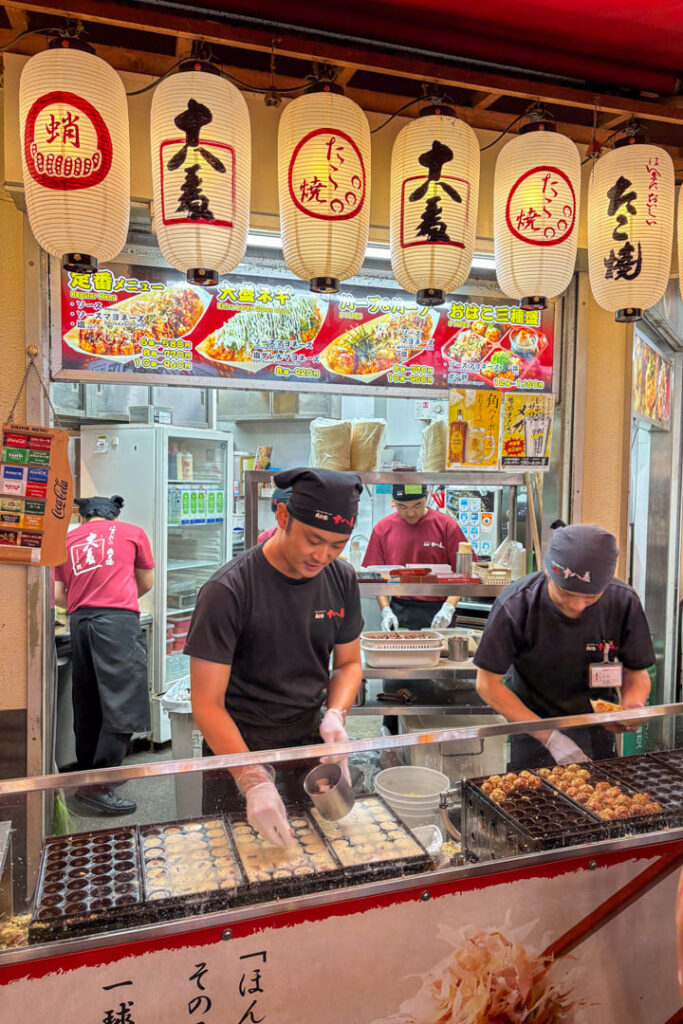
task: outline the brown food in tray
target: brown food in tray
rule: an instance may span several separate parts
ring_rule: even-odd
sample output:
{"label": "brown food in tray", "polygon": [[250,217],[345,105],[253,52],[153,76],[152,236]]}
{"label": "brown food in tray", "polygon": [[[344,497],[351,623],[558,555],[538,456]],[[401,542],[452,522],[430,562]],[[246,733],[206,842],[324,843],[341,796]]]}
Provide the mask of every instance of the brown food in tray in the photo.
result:
{"label": "brown food in tray", "polygon": [[646,792],[630,792],[600,775],[593,773],[582,764],[540,769],[538,773],[563,793],[592,812],[605,821],[613,821],[627,819],[649,814],[662,813],[662,807]]}
{"label": "brown food in tray", "polygon": [[342,819],[331,821],[322,818],[316,808],[312,813],[318,825],[333,848],[336,855],[344,867],[370,865],[374,862],[381,863],[394,860],[398,861],[424,855],[424,850],[407,830],[379,800],[371,797],[364,800],[357,800],[351,812]]}
{"label": "brown food in tray", "polygon": [[294,831],[292,847],[284,848],[272,845],[253,829],[245,819],[232,820],[232,835],[243,866],[247,881],[251,883],[278,882],[337,870],[338,866],[325,846],[322,837],[314,830],[305,816],[292,816],[289,822]]}
{"label": "brown food in tray", "polygon": [[510,794],[514,792],[539,790],[542,786],[542,781],[530,771],[522,771],[518,773],[509,772],[503,775],[494,775],[483,781],[480,786],[483,792],[496,803],[503,804]]}

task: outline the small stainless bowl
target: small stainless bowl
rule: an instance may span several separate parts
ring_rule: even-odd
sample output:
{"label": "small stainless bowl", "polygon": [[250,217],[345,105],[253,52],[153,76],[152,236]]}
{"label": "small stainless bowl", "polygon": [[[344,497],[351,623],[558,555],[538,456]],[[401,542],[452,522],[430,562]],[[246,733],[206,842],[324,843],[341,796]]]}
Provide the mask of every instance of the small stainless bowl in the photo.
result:
{"label": "small stainless bowl", "polygon": [[[345,817],[353,808],[355,801],[355,797],[351,788],[343,773],[339,763],[330,761],[318,765],[307,774],[304,780],[304,789],[323,818],[332,821]],[[324,781],[331,787],[323,792],[319,792],[319,785]]]}

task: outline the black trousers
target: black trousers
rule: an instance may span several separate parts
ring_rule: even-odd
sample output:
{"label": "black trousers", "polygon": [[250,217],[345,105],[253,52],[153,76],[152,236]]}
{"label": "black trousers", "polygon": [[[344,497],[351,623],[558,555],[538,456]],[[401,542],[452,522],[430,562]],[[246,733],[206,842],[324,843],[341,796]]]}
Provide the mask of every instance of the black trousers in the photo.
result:
{"label": "black trousers", "polygon": [[[391,598],[390,607],[396,616],[401,627],[412,630],[418,630],[429,627],[442,602],[429,600],[411,600],[395,598]],[[392,735],[398,735],[398,716],[385,716],[382,723]],[[394,692],[409,684],[412,680],[392,680],[385,683],[386,692]]]}
{"label": "black trousers", "polygon": [[[544,767],[553,767],[556,763],[545,747],[529,733],[510,737],[510,758],[507,770],[514,771]],[[562,730],[563,734],[576,743],[591,760],[599,760],[616,756],[616,744],[614,735],[600,726],[584,726]]]}
{"label": "black trousers", "polygon": [[146,652],[141,644],[139,618],[136,613],[122,609],[82,609],[71,615],[72,667],[72,697],[77,766],[81,770],[119,766],[127,754],[132,733],[147,729],[149,710],[142,705],[147,700],[146,688],[141,691],[142,673],[146,677]]}
{"label": "black trousers", "polygon": [[[202,811],[205,815],[237,813],[244,814],[245,798],[240,792],[233,777],[227,768],[203,772]],[[300,729],[273,729],[261,730],[240,724],[240,732],[250,751],[278,749],[317,744],[323,742],[317,729],[321,715],[316,714],[314,722],[308,724],[308,731],[302,734]],[[310,758],[272,766],[275,770],[275,784],[286,807],[297,806],[309,802],[302,787],[306,774],[320,762]],[[212,752],[205,742],[203,748],[203,756],[211,756]]]}

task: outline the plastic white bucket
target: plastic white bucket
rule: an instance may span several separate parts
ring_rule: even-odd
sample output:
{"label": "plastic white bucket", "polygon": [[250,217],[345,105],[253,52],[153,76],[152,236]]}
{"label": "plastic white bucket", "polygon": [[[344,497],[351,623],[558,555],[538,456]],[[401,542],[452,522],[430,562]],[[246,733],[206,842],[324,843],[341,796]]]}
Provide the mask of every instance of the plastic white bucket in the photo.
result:
{"label": "plastic white bucket", "polygon": [[409,827],[433,824],[438,816],[440,795],[444,791],[450,788],[450,780],[446,775],[433,769],[420,766],[398,766],[382,770],[375,779],[375,789]]}

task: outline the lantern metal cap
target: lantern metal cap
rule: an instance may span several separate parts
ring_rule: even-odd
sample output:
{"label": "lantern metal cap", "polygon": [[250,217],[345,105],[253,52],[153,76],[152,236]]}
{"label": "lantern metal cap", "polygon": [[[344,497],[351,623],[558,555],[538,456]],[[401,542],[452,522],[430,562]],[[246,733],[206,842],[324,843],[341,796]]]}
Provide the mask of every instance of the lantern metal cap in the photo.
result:
{"label": "lantern metal cap", "polygon": [[335,293],[339,291],[339,279],[332,277],[317,277],[310,280],[309,285],[311,291],[317,293]]}
{"label": "lantern metal cap", "polygon": [[73,49],[95,55],[96,54],[95,47],[80,37],[73,35],[62,35],[60,34],[48,42],[48,49]]}
{"label": "lantern metal cap", "polygon": [[432,288],[418,290],[416,294],[416,300],[419,305],[430,306],[435,306],[442,305],[445,301],[445,294],[443,290]]}
{"label": "lantern metal cap", "polygon": [[64,255],[63,260],[63,268],[72,272],[89,273],[93,273],[97,271],[98,267],[98,262],[96,258],[90,255],[82,253],[69,252]]}
{"label": "lantern metal cap", "polygon": [[547,297],[543,296],[528,296],[520,298],[519,305],[523,310],[543,310],[547,308]]}
{"label": "lantern metal cap", "polygon": [[221,71],[216,65],[205,59],[193,58],[189,57],[180,64],[178,68],[178,73],[199,72],[221,76]]}
{"label": "lantern metal cap", "polygon": [[632,307],[627,307],[617,310],[615,313],[615,321],[618,323],[630,323],[641,319],[643,314],[642,308]]}
{"label": "lantern metal cap", "polygon": [[219,280],[219,272],[213,269],[203,268],[192,268],[187,270],[186,278],[188,283],[200,286],[213,287],[217,285]]}

